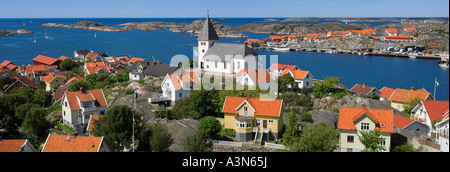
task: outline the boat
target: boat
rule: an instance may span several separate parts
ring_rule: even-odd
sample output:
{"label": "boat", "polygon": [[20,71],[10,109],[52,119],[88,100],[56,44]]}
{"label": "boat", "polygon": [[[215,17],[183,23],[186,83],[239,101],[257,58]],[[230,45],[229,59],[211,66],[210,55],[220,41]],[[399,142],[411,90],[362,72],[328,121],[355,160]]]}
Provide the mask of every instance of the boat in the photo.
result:
{"label": "boat", "polygon": [[449,68],[449,55],[447,54],[441,54],[440,57],[441,55],[441,60],[438,61],[438,63],[439,67],[447,69]]}
{"label": "boat", "polygon": [[409,55],[409,59],[410,58],[414,59],[417,58],[417,56],[412,54],[413,55]]}
{"label": "boat", "polygon": [[439,60],[438,63],[439,67],[447,69],[449,68],[449,60],[447,59],[448,60],[443,59],[441,60]]}
{"label": "boat", "polygon": [[94,37],[95,39],[97,37],[95,32]]}
{"label": "boat", "polygon": [[290,48],[288,47],[273,47],[273,50],[278,51],[290,51]]}
{"label": "boat", "polygon": [[52,38],[47,35],[47,30],[45,33],[45,39],[48,39],[53,40],[55,38]]}
{"label": "boat", "polygon": [[36,43],[37,42],[36,37],[34,34],[34,41],[32,42]]}

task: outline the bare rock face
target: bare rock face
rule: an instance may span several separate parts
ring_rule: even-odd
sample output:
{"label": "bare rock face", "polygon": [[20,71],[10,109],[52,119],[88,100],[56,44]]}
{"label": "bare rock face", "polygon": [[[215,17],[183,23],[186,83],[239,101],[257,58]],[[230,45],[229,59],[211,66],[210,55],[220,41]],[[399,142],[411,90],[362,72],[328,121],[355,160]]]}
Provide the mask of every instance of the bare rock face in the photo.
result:
{"label": "bare rock face", "polygon": [[380,109],[393,109],[395,114],[399,115],[404,116],[401,112],[393,108],[387,104],[381,101],[367,98],[351,96],[344,96],[343,98],[327,97],[320,99],[315,99],[314,102],[313,108],[316,108],[328,110],[339,110],[341,106],[342,107],[354,107],[358,108],[362,107],[362,104],[365,104],[367,108]]}
{"label": "bare rock face", "polygon": [[17,34],[30,34],[35,33],[33,31],[26,29],[19,29],[18,31],[17,29]]}

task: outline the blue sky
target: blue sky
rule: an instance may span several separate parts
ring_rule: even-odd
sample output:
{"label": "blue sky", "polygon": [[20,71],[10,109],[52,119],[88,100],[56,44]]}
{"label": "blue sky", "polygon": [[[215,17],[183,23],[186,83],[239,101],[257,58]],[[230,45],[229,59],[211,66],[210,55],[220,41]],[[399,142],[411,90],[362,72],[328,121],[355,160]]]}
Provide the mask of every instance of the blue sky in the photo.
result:
{"label": "blue sky", "polygon": [[211,17],[314,17],[449,17],[449,0],[0,0],[0,18],[83,18],[112,17],[140,17],[144,18],[149,17],[160,18],[197,17],[205,17],[207,8],[209,9]]}

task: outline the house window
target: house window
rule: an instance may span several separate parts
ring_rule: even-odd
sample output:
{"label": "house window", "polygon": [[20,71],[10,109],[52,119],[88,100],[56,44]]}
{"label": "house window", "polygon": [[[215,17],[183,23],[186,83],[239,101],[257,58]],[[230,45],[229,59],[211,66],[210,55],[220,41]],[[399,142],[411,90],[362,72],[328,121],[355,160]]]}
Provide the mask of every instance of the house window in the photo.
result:
{"label": "house window", "polygon": [[239,124],[239,128],[245,128],[245,121],[240,121]]}
{"label": "house window", "polygon": [[401,109],[402,106],[399,104],[397,104],[397,109]]}
{"label": "house window", "polygon": [[260,127],[261,123],[261,120],[260,119],[256,119],[256,127]]}
{"label": "house window", "polygon": [[182,93],[179,93],[179,97],[182,97]]}
{"label": "house window", "polygon": [[309,82],[306,82],[306,86],[309,86]]}
{"label": "house window", "polygon": [[250,122],[246,122],[246,126],[247,128],[251,128],[252,127],[252,123]]}
{"label": "house window", "polygon": [[66,112],[64,110],[63,113],[64,117],[66,114]]}
{"label": "house window", "polygon": [[351,148],[347,148],[347,152],[353,152],[353,149]]}
{"label": "house window", "polygon": [[274,120],[268,120],[269,125],[270,124],[273,124],[274,122]]}
{"label": "house window", "polygon": [[218,63],[219,62],[215,61],[215,68],[218,68]]}
{"label": "house window", "polygon": [[227,69],[227,64],[228,63],[224,62],[224,69]]}
{"label": "house window", "polygon": [[67,102],[65,102],[65,107],[67,107]]}
{"label": "house window", "polygon": [[347,143],[354,143],[354,136],[347,136]]}
{"label": "house window", "polygon": [[368,131],[369,129],[369,123],[361,123],[361,130],[364,131]]}
{"label": "house window", "polygon": [[386,144],[386,139],[385,139],[380,136],[381,140],[382,139],[384,140],[380,142],[377,144],[380,146],[385,146]]}
{"label": "house window", "polygon": [[244,117],[247,117],[248,115],[248,107],[244,107]]}

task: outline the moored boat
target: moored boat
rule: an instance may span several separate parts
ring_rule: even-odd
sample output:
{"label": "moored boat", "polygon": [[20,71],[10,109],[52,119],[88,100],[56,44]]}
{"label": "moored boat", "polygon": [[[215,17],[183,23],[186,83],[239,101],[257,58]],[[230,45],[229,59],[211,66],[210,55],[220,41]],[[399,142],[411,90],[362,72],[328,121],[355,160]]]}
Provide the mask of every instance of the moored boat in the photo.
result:
{"label": "moored boat", "polygon": [[288,47],[273,47],[273,50],[278,51],[290,51],[290,48]]}

